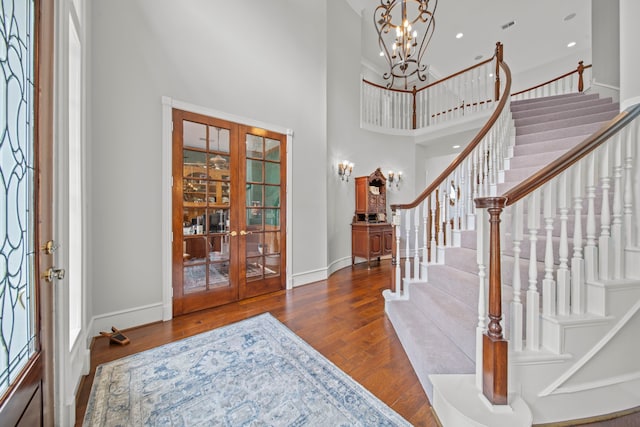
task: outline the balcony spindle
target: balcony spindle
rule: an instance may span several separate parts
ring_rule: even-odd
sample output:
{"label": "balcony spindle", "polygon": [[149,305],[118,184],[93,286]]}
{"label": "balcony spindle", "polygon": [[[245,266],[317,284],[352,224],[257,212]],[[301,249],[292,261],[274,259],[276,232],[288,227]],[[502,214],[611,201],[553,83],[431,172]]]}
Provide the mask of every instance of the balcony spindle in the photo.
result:
{"label": "balcony spindle", "polygon": [[436,226],[437,222],[437,191],[432,193],[429,197],[431,212],[430,216],[431,218],[431,234],[430,257],[430,262],[434,264],[439,262],[437,255],[437,245],[436,236],[438,231]]}
{"label": "balcony spindle", "polygon": [[[411,263],[410,240],[410,233],[412,221],[411,222],[412,210],[406,210],[405,227],[405,284],[411,279]],[[403,286],[403,290],[405,289]]]}
{"label": "balcony spindle", "polygon": [[395,248],[395,276],[396,288],[395,293],[399,296],[403,293],[403,289],[401,275],[401,267],[400,244],[401,221],[402,215],[402,210],[396,210],[393,216],[394,228],[394,232],[396,243]]}
{"label": "balcony spindle", "polygon": [[632,232],[633,228],[633,190],[634,186],[633,179],[633,150],[634,144],[638,144],[634,138],[633,128],[630,126],[626,133],[625,144],[624,171],[624,209],[623,207],[624,222],[625,248],[633,247],[636,243]]}
{"label": "balcony spindle", "polygon": [[422,234],[423,238],[422,257],[420,280],[424,281],[428,281],[428,270],[427,266],[429,258],[428,252],[429,226],[428,222],[429,214],[429,199],[425,198],[424,202],[422,204],[422,208],[423,230]]}

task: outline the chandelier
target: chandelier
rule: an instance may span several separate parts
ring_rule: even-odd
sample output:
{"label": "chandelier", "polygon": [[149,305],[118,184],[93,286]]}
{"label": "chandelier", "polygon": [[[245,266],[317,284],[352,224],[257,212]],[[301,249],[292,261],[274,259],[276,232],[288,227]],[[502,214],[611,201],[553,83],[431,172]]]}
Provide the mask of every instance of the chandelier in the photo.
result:
{"label": "chandelier", "polygon": [[427,66],[422,63],[422,58],[432,37],[435,27],[434,17],[437,4],[437,0],[381,0],[374,12],[374,22],[378,35],[378,40],[381,51],[380,55],[384,57],[388,64],[390,70],[383,75],[384,80],[390,80],[386,87],[393,87],[396,78],[404,80],[404,86],[407,90],[407,79],[415,75],[420,81],[426,81]]}

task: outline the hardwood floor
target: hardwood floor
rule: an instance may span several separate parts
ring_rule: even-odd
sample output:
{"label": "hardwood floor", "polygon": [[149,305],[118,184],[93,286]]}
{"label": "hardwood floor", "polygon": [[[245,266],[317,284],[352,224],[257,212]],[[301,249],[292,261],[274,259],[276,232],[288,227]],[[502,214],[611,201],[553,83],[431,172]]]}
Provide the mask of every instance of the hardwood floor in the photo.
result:
{"label": "hardwood floor", "polygon": [[81,426],[96,368],[100,364],[247,318],[265,312],[269,312],[336,365],[415,426],[437,426],[428,400],[406,356],[391,324],[385,315],[382,291],[390,287],[390,260],[383,260],[379,267],[375,266],[368,270],[365,263],[338,271],[327,280],[299,287],[289,291],[282,291],[178,317],[170,321],[152,324],[125,331],[131,342],[128,346],[110,345],[108,339],[103,337],[95,337],[91,351],[91,371],[80,386],[77,398],[76,417],[76,426]]}
{"label": "hardwood floor", "polygon": [[[100,364],[190,336],[268,311],[299,336],[415,426],[437,426],[428,400],[406,356],[391,324],[385,315],[382,291],[390,286],[390,260],[383,260],[380,265],[368,270],[365,263],[338,271],[327,280],[234,303],[178,317],[170,321],[151,324],[125,331],[131,342],[128,346],[110,345],[107,338],[95,337],[91,351],[91,370],[81,385],[77,396],[76,425],[81,427],[96,367]],[[594,424],[565,422],[551,425],[556,426],[624,427],[640,425],[640,411],[617,419],[604,421],[597,419],[589,420]]]}

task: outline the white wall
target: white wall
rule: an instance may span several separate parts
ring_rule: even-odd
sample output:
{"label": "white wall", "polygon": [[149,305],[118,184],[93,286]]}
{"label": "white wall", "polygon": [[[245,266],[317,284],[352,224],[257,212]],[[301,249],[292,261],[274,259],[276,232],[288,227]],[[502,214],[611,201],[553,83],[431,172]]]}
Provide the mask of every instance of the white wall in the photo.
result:
{"label": "white wall", "polygon": [[414,162],[415,144],[408,138],[384,135],[363,130],[359,128],[360,106],[360,92],[359,85],[361,70],[360,59],[361,45],[360,16],[343,0],[337,1],[333,0],[328,2],[327,39],[327,127],[328,147],[326,171],[327,193],[328,246],[327,250],[330,272],[349,264],[351,260],[351,231],[350,227],[355,208],[354,182],[351,178],[348,183],[340,180],[336,170],[338,161],[347,159],[355,163],[353,176],[363,176],[371,174],[378,166],[387,177],[387,170],[403,171],[405,178],[399,189],[386,192],[388,204],[411,202],[415,195],[414,184]]}
{"label": "white wall", "polygon": [[[292,232],[293,276],[327,268],[326,175],[326,3],[315,0],[288,0],[214,2],[203,0],[112,0],[92,2],[92,113],[91,228],[92,268],[91,281],[94,317],[129,309],[161,303],[161,100],[162,96],[288,128],[294,131],[292,168],[288,172],[294,175],[293,193]],[[313,32],[309,30],[309,16],[314,18]],[[134,324],[142,318],[133,316],[128,322]]]}
{"label": "white wall", "polygon": [[640,2],[631,0],[620,0],[620,86],[621,90],[620,97],[622,110],[627,108],[640,102],[640,79],[638,79],[638,69],[640,69],[640,57],[637,44],[640,34],[640,28],[637,22],[637,18],[640,11]]}
{"label": "white wall", "polygon": [[593,61],[594,65],[593,70],[593,78],[599,83],[615,87],[620,87],[620,21],[619,0],[591,0],[592,14],[592,43]]}

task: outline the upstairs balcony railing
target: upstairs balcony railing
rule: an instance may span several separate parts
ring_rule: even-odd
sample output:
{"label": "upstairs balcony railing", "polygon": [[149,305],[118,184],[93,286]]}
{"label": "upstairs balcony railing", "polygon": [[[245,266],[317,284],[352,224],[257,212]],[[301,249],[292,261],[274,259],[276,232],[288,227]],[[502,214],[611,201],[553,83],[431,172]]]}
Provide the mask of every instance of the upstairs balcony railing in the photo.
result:
{"label": "upstairs balcony railing", "polygon": [[[404,90],[385,87],[363,79],[361,83],[361,127],[393,131],[406,131],[423,129],[446,122],[459,119],[474,113],[493,110],[500,99],[500,68],[497,59],[498,46],[496,53],[489,59],[418,89],[414,86],[412,90]],[[591,80],[591,65],[584,65],[581,60],[576,69],[549,81],[511,95],[511,100],[518,100],[576,92],[583,92]]]}

